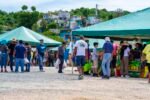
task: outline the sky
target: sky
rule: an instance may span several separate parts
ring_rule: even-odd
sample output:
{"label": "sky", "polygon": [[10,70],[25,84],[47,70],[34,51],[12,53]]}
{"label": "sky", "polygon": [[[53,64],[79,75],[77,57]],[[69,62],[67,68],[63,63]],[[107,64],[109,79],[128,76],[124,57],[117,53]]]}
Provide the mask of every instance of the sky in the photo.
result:
{"label": "sky", "polygon": [[106,8],[104,9],[111,10],[115,10],[119,8],[125,10],[131,11],[131,12],[143,9],[149,7],[150,7],[150,0],[7,0],[0,0],[0,10],[3,10],[9,12],[13,12],[21,10],[21,6],[23,5],[27,5],[29,7],[34,6],[36,7],[38,11],[45,12],[59,10],[69,10],[82,7],[95,8],[96,4],[98,4],[98,8],[101,9]]}

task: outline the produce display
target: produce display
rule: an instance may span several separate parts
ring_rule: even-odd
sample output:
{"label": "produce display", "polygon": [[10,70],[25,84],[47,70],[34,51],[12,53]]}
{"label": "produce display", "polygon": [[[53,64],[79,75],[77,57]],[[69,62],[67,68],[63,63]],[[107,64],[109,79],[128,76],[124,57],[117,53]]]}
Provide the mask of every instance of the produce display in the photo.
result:
{"label": "produce display", "polygon": [[84,72],[86,72],[90,73],[92,68],[92,62],[87,62],[84,66]]}
{"label": "produce display", "polygon": [[138,61],[134,60],[136,61],[131,61],[129,64],[129,71],[138,72],[140,72],[140,67],[141,63],[142,62]]}
{"label": "produce display", "polygon": [[135,61],[131,61],[129,64],[129,76],[134,77],[138,77],[136,78],[140,77],[140,70],[141,62],[139,61],[133,60]]}
{"label": "produce display", "polygon": [[147,78],[148,76],[148,67],[146,66],[141,70],[141,74],[140,77],[143,78]]}

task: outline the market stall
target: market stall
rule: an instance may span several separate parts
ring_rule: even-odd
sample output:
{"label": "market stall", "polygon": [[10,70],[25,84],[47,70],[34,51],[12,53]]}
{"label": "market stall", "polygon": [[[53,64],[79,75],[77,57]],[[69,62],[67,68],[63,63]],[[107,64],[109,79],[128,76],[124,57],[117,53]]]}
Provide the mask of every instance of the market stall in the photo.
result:
{"label": "market stall", "polygon": [[125,39],[132,40],[139,37],[144,40],[149,40],[150,32],[150,8],[148,8],[135,12],[131,13],[127,15],[103,22],[101,22],[97,24],[82,28],[75,30],[71,33],[74,35],[83,35],[87,37],[100,38],[104,38],[106,36],[110,36],[111,38],[118,39],[118,40]]}
{"label": "market stall", "polygon": [[[95,38],[103,38],[107,36],[111,37],[111,39],[116,40],[123,40],[121,39],[128,40],[135,40],[139,39],[145,41],[149,41],[150,37],[150,8],[148,8],[135,12],[131,13],[127,15],[120,17],[107,21],[103,22],[90,26],[78,29],[73,31],[72,34],[75,35],[82,35],[86,37]],[[132,77],[140,77],[141,71],[141,64],[140,60],[135,59],[131,59],[129,65],[129,75]],[[117,70],[119,70],[120,64],[117,64]],[[134,52],[137,50],[133,50]],[[134,55],[134,54],[135,53],[131,54]]]}
{"label": "market stall", "polygon": [[22,26],[22,27],[17,28],[11,31],[5,33],[1,35],[0,36],[0,41],[5,40],[9,42],[10,41],[14,38],[17,40],[24,40],[22,41],[30,43],[32,46],[35,46],[41,42],[38,40],[42,39],[44,40],[44,44],[48,46],[57,46],[61,44],[60,42],[56,41],[45,36],[31,30]]}

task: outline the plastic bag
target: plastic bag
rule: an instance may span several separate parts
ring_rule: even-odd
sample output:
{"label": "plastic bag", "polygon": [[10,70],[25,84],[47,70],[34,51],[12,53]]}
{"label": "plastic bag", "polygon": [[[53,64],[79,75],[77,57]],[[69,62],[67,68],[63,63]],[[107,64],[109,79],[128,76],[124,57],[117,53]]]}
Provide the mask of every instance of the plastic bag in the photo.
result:
{"label": "plastic bag", "polygon": [[60,61],[61,60],[57,59],[54,65],[56,69],[57,68],[58,70],[60,62]]}
{"label": "plastic bag", "polygon": [[63,68],[67,67],[67,65],[66,61],[64,61],[63,66]]}
{"label": "plastic bag", "polygon": [[29,60],[26,58],[24,58],[24,63],[27,64],[29,63]]}
{"label": "plastic bag", "polygon": [[47,62],[47,59],[45,57],[43,60],[43,63]]}
{"label": "plastic bag", "polygon": [[92,67],[92,63],[91,62],[87,62],[84,66],[84,72],[89,72],[90,71]]}

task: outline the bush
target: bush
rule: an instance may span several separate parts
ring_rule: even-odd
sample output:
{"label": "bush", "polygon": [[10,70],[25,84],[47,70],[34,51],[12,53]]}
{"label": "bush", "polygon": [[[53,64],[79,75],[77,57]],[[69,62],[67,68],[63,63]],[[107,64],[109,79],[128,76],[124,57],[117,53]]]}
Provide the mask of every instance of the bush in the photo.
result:
{"label": "bush", "polygon": [[43,35],[47,36],[49,38],[53,39],[57,41],[62,42],[64,41],[62,38],[55,33],[48,31],[44,32],[43,31]]}

